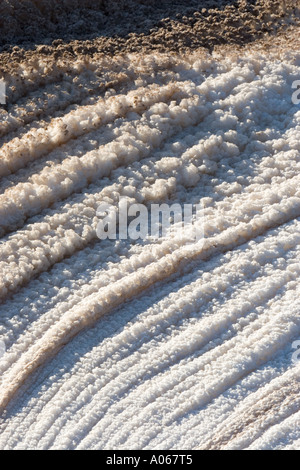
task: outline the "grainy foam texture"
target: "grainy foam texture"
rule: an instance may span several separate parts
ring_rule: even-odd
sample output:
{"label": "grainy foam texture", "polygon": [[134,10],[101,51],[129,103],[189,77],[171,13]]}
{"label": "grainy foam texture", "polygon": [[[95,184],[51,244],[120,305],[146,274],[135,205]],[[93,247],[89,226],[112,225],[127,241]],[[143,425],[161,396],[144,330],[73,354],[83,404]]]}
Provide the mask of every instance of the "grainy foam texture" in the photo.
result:
{"label": "grainy foam texture", "polygon": [[[132,54],[110,58],[78,58],[67,65],[40,58],[6,76],[8,97],[15,96],[15,103],[1,113],[0,186],[0,339],[5,347],[0,362],[0,449],[300,449],[300,363],[292,360],[293,342],[300,339],[300,173],[300,105],[292,104],[293,82],[300,78],[300,53],[284,50],[280,56],[248,50],[238,55],[195,53],[180,58],[173,54]],[[120,195],[150,207],[150,203],[203,203],[205,218],[205,241],[201,244],[176,237],[156,240],[98,240],[96,234],[98,205],[103,201],[117,207]]]}

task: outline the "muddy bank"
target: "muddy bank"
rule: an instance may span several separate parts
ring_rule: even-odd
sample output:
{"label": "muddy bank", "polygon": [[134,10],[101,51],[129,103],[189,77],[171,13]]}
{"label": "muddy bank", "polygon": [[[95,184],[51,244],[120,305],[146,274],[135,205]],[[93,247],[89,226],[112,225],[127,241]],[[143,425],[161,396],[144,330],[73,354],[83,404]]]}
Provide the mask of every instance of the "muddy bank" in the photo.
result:
{"label": "muddy bank", "polygon": [[102,52],[106,54],[114,54],[122,52],[131,52],[168,51],[181,52],[202,47],[211,51],[216,46],[224,44],[234,44],[239,45],[253,41],[266,35],[277,34],[289,26],[298,22],[300,11],[300,0],[241,0],[237,1],[227,0],[192,0],[188,2],[181,0],[168,1],[150,0],[118,0],[107,1],[75,0],[53,1],[39,0],[4,0],[0,6],[0,50],[12,53],[10,58],[18,60],[23,59],[26,50],[33,50],[39,45],[39,52],[46,54],[61,54],[67,52],[72,54]]}
{"label": "muddy bank", "polygon": [[[78,73],[71,68],[75,60],[89,61],[91,57],[95,61],[130,53],[139,53],[144,54],[154,52],[186,55],[195,50],[198,56],[216,52],[227,56],[239,54],[244,47],[266,50],[279,55],[281,50],[297,50],[299,46],[300,0],[293,1],[277,0],[244,0],[237,2],[230,0],[215,2],[207,0],[201,1],[192,0],[188,4],[182,1],[164,2],[160,5],[157,0],[146,2],[136,0],[120,3],[121,7],[113,8],[118,2],[110,2],[110,8],[105,7],[105,2],[91,2],[71,3],[79,6],[71,11],[70,2],[64,1],[58,6],[57,2],[52,1],[52,20],[47,21],[51,11],[43,8],[44,2],[7,0],[0,4],[2,14],[0,18],[2,43],[9,30],[8,25],[13,21],[20,30],[26,30],[30,38],[36,37],[36,43],[22,42],[22,36],[14,35],[14,42],[19,44],[3,46],[0,55],[0,78],[7,82],[7,105],[1,105],[1,115],[22,96],[49,82],[71,78]],[[75,32],[71,19],[81,12],[86,33],[90,24],[90,31],[98,22],[88,21],[88,12],[101,15],[105,11],[107,16],[105,33],[90,33],[89,39],[69,39]],[[41,28],[38,21],[30,21],[31,36],[24,26],[26,17],[25,5],[31,5],[34,12],[39,5],[38,16],[45,20],[46,27]],[[12,9],[13,4],[23,5],[23,9]],[[156,27],[148,28],[152,20],[156,21]],[[52,41],[48,36],[52,34],[57,38]],[[96,85],[91,83],[91,90]],[[68,34],[69,40],[64,39]]]}
{"label": "muddy bank", "polygon": [[193,0],[186,2],[182,0],[167,1],[151,0],[53,0],[5,0],[0,2],[0,28],[1,32],[0,45],[45,43],[49,44],[55,39],[61,39],[65,41],[75,39],[90,39],[91,37],[116,35],[125,36],[131,32],[146,33],[162,19],[167,17],[174,18],[187,14],[191,15],[196,11],[204,7],[209,8],[217,8],[233,2],[229,0]]}

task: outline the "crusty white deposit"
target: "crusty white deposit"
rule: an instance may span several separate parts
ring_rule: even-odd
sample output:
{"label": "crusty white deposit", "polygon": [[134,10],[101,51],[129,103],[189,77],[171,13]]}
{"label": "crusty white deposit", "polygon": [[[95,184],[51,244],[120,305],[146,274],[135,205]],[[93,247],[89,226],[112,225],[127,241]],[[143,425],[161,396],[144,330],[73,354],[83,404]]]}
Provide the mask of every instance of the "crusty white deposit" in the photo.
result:
{"label": "crusty white deposit", "polygon": [[[122,57],[74,60],[71,64],[50,66],[41,58],[31,67],[21,66],[9,79],[9,92],[16,86],[18,97],[1,122],[0,175],[0,299],[0,337],[8,350],[0,361],[0,407],[2,411],[0,442],[1,449],[250,449],[299,449],[300,363],[292,363],[292,343],[300,337],[299,277],[300,273],[300,106],[292,103],[292,82],[300,78],[300,53],[283,49],[280,56],[248,49],[241,56],[193,53],[181,58],[171,54],[131,54]],[[205,242],[192,244],[183,239],[100,241],[96,235],[98,205],[104,201],[117,207],[120,195],[143,204],[170,202],[203,204],[205,217]]]}

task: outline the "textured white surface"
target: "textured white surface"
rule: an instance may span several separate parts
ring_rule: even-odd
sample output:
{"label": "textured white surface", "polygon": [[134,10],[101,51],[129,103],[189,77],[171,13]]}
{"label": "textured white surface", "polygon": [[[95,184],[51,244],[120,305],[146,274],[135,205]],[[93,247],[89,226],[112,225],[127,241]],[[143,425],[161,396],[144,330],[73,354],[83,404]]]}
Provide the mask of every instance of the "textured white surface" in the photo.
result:
{"label": "textured white surface", "polygon": [[[132,56],[94,63],[75,62],[54,91],[55,71],[50,70],[44,87],[32,91],[32,84],[43,64],[20,71],[24,78],[18,89],[20,100],[1,123],[0,180],[0,298],[0,336],[8,350],[0,360],[0,407],[5,410],[0,425],[0,448],[85,449],[191,449],[195,448],[266,449],[299,448],[300,365],[292,362],[292,343],[300,337],[299,273],[300,269],[300,107],[292,104],[292,83],[300,76],[300,54],[287,52],[281,58],[247,53],[238,59],[193,55],[184,59],[162,55]],[[118,205],[119,196],[129,196],[133,202],[147,204],[161,202],[202,203],[205,208],[205,244],[190,244],[174,238],[155,242],[96,240],[97,206],[103,201]],[[103,94],[101,85],[110,82],[112,86]]]}

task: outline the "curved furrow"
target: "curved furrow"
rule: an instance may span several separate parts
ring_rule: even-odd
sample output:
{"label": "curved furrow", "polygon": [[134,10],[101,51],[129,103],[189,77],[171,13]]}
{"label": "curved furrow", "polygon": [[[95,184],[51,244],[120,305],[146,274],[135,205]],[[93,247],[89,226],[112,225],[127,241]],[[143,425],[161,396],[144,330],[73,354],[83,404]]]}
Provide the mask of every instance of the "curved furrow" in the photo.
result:
{"label": "curved furrow", "polygon": [[[255,79],[256,81],[260,76],[256,76],[252,66],[239,65],[235,71],[235,69],[228,71],[224,70],[221,74],[223,80],[227,80],[229,85],[226,90],[227,95],[233,92],[234,88],[238,87],[243,82],[248,82]],[[9,160],[13,159],[13,152],[16,152],[17,155],[21,154],[22,158],[30,159],[34,158],[34,155],[26,155],[26,150],[28,147],[28,139],[34,140],[34,134],[29,133],[29,135],[24,137],[24,142],[22,145],[22,139],[18,143],[18,139],[7,144],[8,148],[7,151],[4,145],[3,154],[9,150]],[[206,95],[209,101],[216,98],[220,92],[222,83],[219,78],[208,78],[203,84],[198,87],[200,93]],[[64,142],[73,136],[68,127],[64,127],[69,124],[62,122],[61,124],[60,137]],[[49,144],[51,147],[51,142],[47,143],[47,135],[51,133],[51,128],[42,139],[42,143],[38,142],[39,144],[35,150],[34,142],[29,142],[29,146],[39,153],[41,152],[41,145],[47,147]],[[195,76],[195,69],[184,71],[180,79],[191,78]],[[40,130],[37,130],[37,136],[36,138],[39,142],[41,139]],[[95,105],[90,107],[90,112],[93,112],[93,110],[100,106]],[[115,97],[111,97],[106,106],[109,107],[109,102],[115,99]],[[259,83],[255,83],[256,88],[264,85]],[[60,120],[58,118],[58,123],[53,123],[54,127],[60,124]],[[18,158],[18,165],[21,165],[22,159]],[[238,72],[238,77],[234,77],[235,72]],[[214,106],[217,108],[218,99]],[[12,170],[6,169],[5,173]],[[78,129],[75,130],[78,136]],[[200,77],[200,81],[202,81],[203,77]],[[142,81],[142,77],[140,77],[140,81]],[[86,132],[88,129],[84,128]]]}
{"label": "curved furrow", "polygon": [[3,118],[0,129],[1,144],[6,146],[9,141],[16,143],[35,129],[44,128],[50,123],[53,118],[62,117],[69,112],[69,108],[73,108],[77,105],[84,106],[94,104],[106,91],[112,89],[116,92],[123,87],[132,79],[120,73],[120,77],[116,78],[114,74],[106,81],[97,77],[98,81],[94,83],[91,81],[87,83],[81,75],[77,79],[75,84],[65,79],[58,87],[57,83],[49,85],[42,91],[34,92],[24,99],[18,102]]}
{"label": "curved furrow", "polygon": [[[233,135],[226,137],[229,138],[229,144],[226,145],[231,145],[232,149],[229,150],[234,153],[232,154],[234,155],[237,149],[236,148],[231,142],[230,144],[230,139],[231,141],[233,137],[234,139],[234,133]],[[205,157],[204,160],[206,164],[204,167],[205,169],[206,167],[206,171],[208,170],[209,166],[214,165],[214,163],[210,164],[209,161],[205,160]],[[35,192],[34,187],[32,187],[32,191]],[[45,176],[47,177],[48,172],[46,170],[46,174]],[[18,190],[22,189],[21,188],[18,187]],[[204,147],[204,153],[205,151],[205,145]],[[37,210],[36,208],[33,210]],[[210,158],[210,156],[207,157]],[[8,210],[8,208],[5,209]],[[213,166],[212,167],[213,169]],[[38,176],[37,177],[38,179]],[[31,186],[30,187],[31,189]],[[29,190],[29,187],[28,188]],[[9,196],[9,193],[8,194]],[[20,203],[21,205],[21,202]]]}
{"label": "curved furrow", "polygon": [[[10,171],[15,171],[29,161],[40,157],[45,151],[48,152],[55,146],[60,145],[77,136],[77,137],[93,128],[99,122],[104,125],[107,120],[113,120],[118,114],[122,117],[131,110],[133,112],[141,112],[140,106],[151,106],[145,102],[144,89],[139,92],[129,92],[126,97],[129,101],[127,104],[124,96],[119,97],[115,96],[108,98],[105,107],[109,110],[112,105],[112,116],[108,118],[103,110],[103,103],[98,103],[90,106],[83,110],[80,108],[61,118],[56,119],[50,124],[46,130],[37,130],[35,137],[34,132],[27,134],[18,143],[17,138],[2,147],[3,156],[2,167],[3,165],[2,175],[7,175]],[[239,71],[240,75],[239,79],[232,80],[232,71],[225,73],[224,79],[231,78],[229,92],[243,79],[251,80],[254,76],[254,72],[241,67]],[[205,83],[204,89],[202,85],[194,90],[191,88],[188,92],[193,93],[202,94],[206,89],[207,85]],[[187,118],[187,111],[192,113],[196,112],[191,108],[189,109],[187,103],[182,104],[185,114],[185,121]],[[78,125],[74,128],[74,119],[80,119],[80,115],[83,121],[81,126],[83,130],[78,129]],[[217,79],[215,84],[210,86],[216,95],[220,87],[220,83]],[[159,91],[157,102],[161,98],[163,102],[164,86]],[[170,108],[169,112],[172,120],[172,115],[181,108],[174,109]],[[175,118],[184,124],[184,118],[179,115]],[[133,97],[136,105],[130,102],[130,95],[138,95]],[[168,85],[175,89],[178,84],[175,82]],[[3,197],[12,197],[9,190]],[[142,101],[137,103],[138,97],[143,95]],[[167,111],[166,110],[162,113],[162,121]],[[88,110],[88,121],[85,116]],[[180,85],[184,91],[184,83]],[[18,191],[22,190],[17,185]],[[118,104],[118,97],[121,103]],[[171,99],[166,96],[165,99]],[[181,88],[178,86],[177,91]],[[59,167],[56,171],[60,171]]]}
{"label": "curved furrow", "polygon": [[[26,320],[29,325],[25,334],[25,320],[18,324],[11,324],[16,308],[20,301],[18,296],[11,306],[6,302],[2,325],[6,327],[7,332],[14,340],[13,348],[7,353],[6,358],[1,367],[2,374],[13,362],[25,352],[29,345],[36,343],[41,336],[73,306],[87,296],[97,292],[101,288],[110,283],[117,280],[115,268],[105,273],[99,264],[99,271],[95,273],[88,285],[80,285],[75,294],[60,302],[56,300],[55,309],[51,309],[38,320],[34,321],[35,313],[31,314]],[[184,306],[186,302],[188,306],[184,308],[185,315],[197,308],[203,308],[205,304],[209,305],[211,301],[231,290],[230,285],[233,278],[232,272],[227,275],[226,273],[236,261],[236,259],[224,266],[225,274],[220,274],[213,270],[211,275],[205,274],[205,281],[201,278],[191,289],[195,290],[192,298],[187,302],[179,300],[182,295],[181,290],[177,301]],[[282,235],[283,243],[278,243],[275,238],[273,250],[266,259],[266,263],[273,261],[281,254],[281,260],[280,269],[284,269],[284,256],[291,258],[297,257],[298,251],[292,251],[299,242],[299,236],[296,232],[293,236],[286,232],[286,238]],[[255,277],[264,275],[261,271],[265,265],[260,261],[264,254],[264,250],[258,257],[260,262],[256,262],[256,257],[246,257],[244,263],[239,262],[240,275],[234,276],[235,285],[242,287],[248,278],[254,283]],[[277,279],[273,286],[273,291],[266,291],[267,296],[273,295],[296,275],[291,272]],[[239,311],[232,307],[232,313],[226,317],[227,327],[236,321],[235,315],[240,315]],[[8,349],[11,342],[2,327],[3,337]],[[19,341],[17,338],[17,332],[20,328],[23,332]],[[169,309],[165,307],[169,317],[174,308]],[[208,286],[212,281],[214,275],[215,277],[213,288]],[[176,325],[178,320],[172,318],[172,326]],[[155,317],[154,324],[148,326],[149,330],[155,328]],[[287,254],[283,256],[283,250],[288,247]],[[260,301],[268,301],[262,294]],[[214,335],[220,330],[216,324]],[[245,308],[249,308],[250,303],[245,303]],[[251,305],[256,306],[254,298]],[[207,342],[211,338],[207,335]],[[272,274],[276,277],[276,271]],[[72,291],[76,290],[74,285]],[[263,243],[260,249],[263,250]],[[7,322],[4,317],[8,317]],[[219,327],[223,327],[221,322]]]}
{"label": "curved furrow", "polygon": [[280,353],[275,355],[272,359],[258,368],[253,370],[241,380],[215,398],[205,407],[193,407],[178,420],[175,421],[165,428],[162,428],[148,443],[145,449],[165,449],[172,448],[180,450],[185,446],[186,448],[197,449],[201,448],[202,443],[207,442],[209,438],[212,440],[215,433],[215,429],[227,419],[241,402],[254,393],[285,373],[290,367],[290,347],[288,344]]}
{"label": "curved furrow", "polygon": [[[198,305],[199,307],[199,301],[202,302],[203,306],[209,301],[208,297],[204,295],[206,288],[204,284],[202,287],[203,281],[197,281],[199,287],[197,290],[195,285],[191,285],[189,288],[188,286],[182,289],[183,292],[187,291],[188,293],[187,289],[191,291],[195,297],[195,299],[199,298]],[[173,308],[176,314],[180,317],[180,311],[183,306],[184,308],[185,315],[189,314],[187,310],[189,303],[185,303],[184,298],[179,290],[178,295],[176,292],[175,297],[172,297]],[[252,261],[256,260],[259,267],[261,258],[264,258],[264,250],[268,249],[270,245],[267,240],[265,241],[263,240],[257,247],[257,253]],[[136,328],[136,333],[132,330],[132,336],[128,337],[128,332],[124,331],[122,334],[124,338],[124,346],[126,343],[127,347],[134,341],[136,341],[136,334],[142,334],[139,325],[137,324]],[[148,319],[148,314],[146,318],[146,324],[143,320],[143,327],[147,332],[152,331],[155,324],[155,318],[157,318],[157,312],[153,311],[153,316]],[[231,272],[235,272],[236,268],[236,264],[240,257],[238,253],[235,256],[233,252],[233,258],[227,267],[227,263],[221,267],[225,274],[228,270],[230,273],[229,266],[231,266]],[[103,359],[97,354],[94,358],[93,363],[94,363],[93,367],[94,373],[87,377],[88,384],[92,385],[93,381],[98,375],[94,368],[98,362],[102,363]],[[118,349],[123,350],[122,344],[119,344],[118,348],[113,352],[111,348],[105,349],[105,353],[107,356],[107,362],[111,356],[112,360],[117,352],[119,357]],[[213,281],[217,289],[222,288],[223,282],[219,288],[218,280],[214,277],[214,270],[211,274],[207,273],[206,276],[206,280],[209,285],[209,280]],[[168,302],[166,298],[166,301],[161,302],[161,311],[163,315],[162,319],[164,325],[166,316],[168,310],[164,310],[168,306]],[[245,254],[245,261],[246,263],[242,269],[242,270],[247,276],[248,270],[248,264],[252,265],[251,260],[247,263],[248,256],[246,251]],[[244,286],[246,289],[245,296],[248,300],[247,288],[251,291],[251,287],[247,286],[247,277],[244,282]],[[295,256],[291,253],[290,258],[290,262],[293,266]],[[60,398],[58,397],[56,401],[58,403],[62,402],[66,403],[65,399]],[[263,278],[261,278],[261,282],[258,281],[257,288],[264,283]],[[76,389],[77,385],[73,384],[72,388],[76,396]],[[174,322],[174,319],[171,316],[169,320],[171,326]],[[102,367],[109,373],[109,367],[105,367],[105,362]],[[103,387],[102,382],[103,380],[102,378],[99,385],[101,390]],[[74,401],[71,396],[67,395],[72,404]],[[88,385],[81,384],[84,391]],[[214,296],[210,289],[207,294]],[[276,243],[276,234],[272,235],[273,238]],[[179,304],[177,298],[182,300],[182,304]],[[227,310],[231,311],[231,307],[228,306]],[[243,305],[243,301],[240,301],[239,305]],[[271,258],[269,258],[269,263],[272,264]],[[280,264],[281,268],[284,269],[284,265]],[[214,329],[213,324],[211,328],[212,332]],[[273,283],[273,289],[276,289],[276,287]],[[150,319],[153,323],[147,323]],[[124,366],[125,372],[128,368]],[[74,411],[74,406],[71,412],[72,414]],[[271,273],[268,274],[271,280]],[[199,288],[202,294],[199,295]],[[294,235],[298,233],[296,229]],[[276,252],[272,254],[276,257]],[[249,299],[249,306],[251,306],[251,303]],[[226,306],[224,307],[224,311],[226,312]],[[110,382],[109,376],[107,382]],[[287,236],[289,236],[289,232],[287,232]],[[278,247],[280,253],[281,248]],[[184,282],[188,282],[187,278]],[[251,251],[254,247],[252,245]],[[230,287],[229,289],[229,296],[230,294]],[[225,314],[224,319],[226,318],[226,313]],[[244,251],[240,252],[244,254]],[[249,272],[249,278],[251,275]],[[203,332],[203,337],[205,337]],[[128,373],[130,374],[130,369]],[[224,327],[226,329],[225,324]],[[217,268],[216,273],[217,275]]]}
{"label": "curved furrow", "polygon": [[[213,161],[212,163],[208,160],[206,158],[210,159],[211,158],[210,154],[207,158],[204,154],[204,164],[205,162],[204,168],[206,168],[207,169],[203,171],[212,171],[208,169],[211,167],[214,168],[215,163]],[[236,150],[235,146],[234,145],[230,143],[230,140],[235,139],[236,139],[236,136],[234,136],[234,132],[233,134],[228,136],[229,142],[228,146],[229,145],[231,144],[233,155],[235,154]],[[32,191],[35,192],[35,188],[30,185],[30,188],[32,188]],[[206,147],[205,149],[205,145],[203,151],[205,154]],[[37,208],[33,208],[35,209],[30,209],[33,210],[37,210]],[[47,170],[46,172],[46,179],[47,177]],[[22,189],[21,188],[18,187],[18,190]],[[8,211],[8,208],[6,208],[6,211]],[[271,174],[272,174],[270,170],[269,172]],[[62,190],[61,190],[62,192],[64,191]]]}
{"label": "curved furrow", "polygon": [[[226,332],[226,324],[218,321],[213,315],[208,329],[209,318],[199,320],[199,326],[194,321],[180,333],[180,329],[172,324],[168,329],[168,334],[163,341],[161,339],[157,348],[152,339],[147,352],[144,344],[142,349],[132,353],[125,361],[118,358],[118,371],[113,370],[101,376],[101,380],[92,381],[89,376],[85,385],[99,391],[99,397],[94,398],[103,404],[97,409],[93,400],[87,405],[84,399],[85,393],[83,387],[80,394],[74,393],[72,397],[76,396],[77,408],[70,401],[70,395],[66,394],[64,398],[64,403],[70,403],[70,411],[78,413],[78,408],[81,404],[83,409],[80,414],[81,418],[77,425],[77,429],[83,430],[87,436],[90,432],[86,419],[89,408],[92,414],[96,414],[98,421],[102,420],[112,404],[111,400],[107,398],[105,406],[102,402],[104,396],[110,397],[116,394],[118,388],[118,398],[121,399],[132,392],[132,385],[128,378],[134,375],[136,384],[149,380],[155,375],[162,374],[164,370],[169,369],[177,363],[183,363],[191,356],[198,356],[203,354],[208,350],[228,340],[232,335],[236,334],[247,325],[247,319],[239,325],[233,322],[231,328]],[[66,430],[62,429],[60,434],[73,433],[69,426]],[[234,306],[229,301],[224,308],[228,310]],[[99,376],[97,368],[93,368],[95,377]],[[245,311],[239,313],[242,318],[247,315]],[[204,336],[209,330],[213,335]],[[186,299],[183,296],[182,301],[186,300],[190,301],[190,296]],[[171,328],[175,328],[175,333],[171,333]],[[76,438],[76,432],[74,432],[73,442]],[[218,329],[212,330],[217,323]],[[100,369],[105,370],[102,363]],[[250,316],[249,321],[255,320]],[[47,446],[52,445],[48,440]],[[208,302],[207,309],[211,308]],[[253,305],[254,309],[258,306]],[[225,320],[223,312],[223,320]]]}
{"label": "curved furrow", "polygon": [[[95,215],[96,210],[104,195],[100,193],[99,199],[93,195],[89,195],[85,204],[75,205],[74,222],[69,221],[70,213],[69,204],[59,217],[53,216],[54,225],[49,225],[52,219],[46,218],[42,224],[31,227],[26,232],[19,231],[17,235],[10,238],[2,244],[1,252],[2,256],[1,267],[2,274],[1,297],[5,298],[8,293],[12,292],[29,280],[36,274],[45,270],[56,262],[84,247],[87,243],[96,238],[96,231],[97,219]],[[297,216],[299,209],[299,181],[299,177],[294,177],[287,183],[268,185],[259,199],[255,184],[253,193],[248,189],[248,194],[236,193],[216,203],[214,211],[208,208],[205,213],[206,236],[215,231],[219,233],[228,231],[236,225],[235,219],[240,221],[240,232],[236,238],[240,237],[244,241],[250,238],[252,230],[257,234],[283,223]],[[228,209],[231,205],[237,210],[238,218],[232,216]],[[216,236],[211,243],[216,249],[225,250],[223,245],[217,246]],[[8,256],[13,256],[15,265],[9,264],[5,261]],[[23,270],[23,263],[28,258],[28,266]],[[33,239],[28,248],[28,240]],[[229,239],[225,245],[230,244]]]}
{"label": "curved furrow", "polygon": [[[107,420],[105,418],[95,424],[95,430],[89,434],[87,438],[80,443],[79,449],[85,446],[92,447],[92,441],[97,446],[105,448],[108,439],[112,448],[120,447],[124,444],[133,449],[133,441],[138,442],[138,446],[145,446],[150,436],[158,431],[155,427],[166,427],[187,412],[195,407],[204,407],[225,390],[239,380],[260,363],[264,363],[282,346],[278,344],[268,349],[269,336],[281,338],[282,343],[288,341],[292,335],[299,333],[299,326],[295,325],[298,312],[290,310],[290,315],[282,313],[281,307],[290,302],[295,294],[293,290],[285,296],[287,300],[274,302],[270,310],[274,314],[273,318],[263,315],[247,327],[237,336],[197,358],[191,357],[191,361],[184,361],[164,372],[162,377],[160,373],[152,379],[144,381],[136,387],[132,393],[123,397],[120,401],[113,402]],[[279,327],[282,316],[290,317],[291,322],[284,332]],[[118,432],[118,422],[131,422],[130,431],[124,427]],[[165,409],[163,420],[158,420],[159,409]],[[180,375],[175,372],[180,366]],[[250,355],[248,347],[252,351]],[[134,405],[137,400],[138,406]]]}
{"label": "curved furrow", "polygon": [[[196,161],[199,166],[199,164],[197,160],[200,156],[200,164],[202,159],[203,162],[203,156],[204,154],[204,159],[205,161],[205,156],[206,154],[205,149],[209,149],[210,155],[213,148],[214,155],[217,155],[217,152],[220,152],[220,149],[218,149],[218,140],[214,142],[214,140],[212,140],[212,146],[208,143],[203,146],[202,143],[197,149],[197,145],[193,152],[187,152],[187,157],[191,159],[191,160],[195,159],[195,155],[196,157]],[[276,160],[268,158],[263,159],[266,161],[265,168],[266,166],[265,172],[265,176],[267,176],[269,180],[272,178],[278,180],[278,169],[276,169],[276,166]],[[196,178],[196,182],[198,177],[195,173],[195,168],[191,165],[192,170],[192,174],[188,172],[185,178],[189,180],[192,176],[192,180]],[[175,162],[175,167],[174,167],[176,170],[176,165],[178,165],[177,161],[173,159],[174,160],[170,159],[165,166],[165,168],[170,169],[168,168],[172,169],[172,162],[176,161]],[[287,164],[290,165],[290,164],[293,160],[292,161],[294,154],[291,150],[290,157],[291,158],[287,160]],[[204,168],[209,168],[210,162],[206,159]],[[233,190],[239,189],[241,183],[239,183],[235,188],[233,184]],[[247,185],[249,182],[243,178],[242,183]],[[283,161],[280,162],[281,171],[282,173],[283,167]],[[279,154],[277,158],[281,160],[282,160],[281,154]],[[220,187],[220,189],[223,193],[225,188],[221,187]],[[275,168],[275,174],[271,167]],[[233,150],[233,155],[235,155],[235,150]],[[160,170],[160,171],[164,169],[164,167],[163,166]],[[296,168],[292,171],[296,172]],[[228,194],[228,190],[224,194]],[[220,165],[220,170],[222,170],[222,168]],[[218,190],[219,188],[215,188]],[[196,156],[199,155],[199,157]],[[174,148],[173,151],[174,153]],[[159,168],[159,163],[158,166]],[[193,174],[194,171],[194,176]]]}
{"label": "curved furrow", "polygon": [[149,89],[142,87],[140,89],[132,91],[125,95],[110,96],[107,100],[100,98],[96,104],[78,108],[73,110],[59,118],[53,119],[45,129],[32,129],[29,133],[24,135],[21,139],[14,139],[1,147],[1,163],[0,176],[4,176],[16,171],[35,159],[39,158],[59,146],[102,125],[104,125],[118,118],[123,118],[130,112],[140,113],[158,101],[168,100],[178,89],[175,85],[171,84],[164,87],[150,86]]}
{"label": "curved furrow", "polygon": [[[32,228],[30,225],[28,231],[20,232],[18,237],[14,236],[2,244],[2,296],[5,296],[29,280],[33,275],[46,269],[54,263],[81,248],[96,237],[96,229],[97,221],[95,214],[98,205],[107,194],[104,190],[96,199],[92,194],[87,198],[88,204],[79,204],[74,212],[75,219],[73,223],[69,219],[71,213],[68,205],[59,218],[55,215],[53,219],[54,227],[48,217],[43,223],[35,224]],[[207,220],[207,236],[214,231],[220,232],[232,226],[231,216],[228,207],[235,207],[241,221],[248,224],[253,217],[253,223],[259,225],[260,214],[270,212],[270,219],[274,216],[275,225],[271,222],[266,224],[266,229],[274,226],[280,222],[280,214],[281,206],[286,207],[282,214],[282,222],[286,221],[284,213],[289,217],[297,216],[298,198],[298,178],[294,177],[290,182],[272,186],[266,185],[268,189],[263,190],[261,201],[254,185],[252,194],[249,186],[246,193],[242,196],[238,193],[217,202],[214,209],[207,209],[204,213]],[[22,270],[22,263],[27,258],[30,269]],[[11,263],[14,256],[15,269],[4,260],[10,257]],[[66,224],[64,232],[62,224]],[[55,233],[56,243],[53,242]],[[287,199],[288,195],[294,199]]]}
{"label": "curved furrow", "polygon": [[[201,240],[197,244],[174,249],[174,241],[163,243],[155,254],[169,252],[170,254],[164,255],[157,261],[148,262],[147,267],[142,267],[135,264],[136,271],[110,286],[102,289],[94,296],[90,296],[84,301],[84,305],[79,304],[73,308],[53,327],[43,337],[31,350],[18,361],[15,368],[8,376],[3,378],[3,383],[8,385],[3,387],[3,398],[0,404],[2,409],[26,378],[30,374],[47,359],[52,356],[69,340],[89,325],[94,324],[97,319],[118,306],[124,297],[128,299],[139,294],[152,285],[167,278],[186,264],[199,256],[204,257],[211,256],[215,249],[216,244],[212,244],[209,240]],[[269,220],[265,216],[251,220],[248,224],[244,223],[239,224],[234,230],[230,228],[213,238],[222,249],[236,246],[246,239],[250,239],[263,232],[268,228],[274,227],[275,220],[280,221],[281,225],[291,217],[290,212],[293,218],[300,215],[300,202],[297,210],[288,200],[287,204],[278,204]],[[150,258],[153,258],[154,252],[152,251]],[[145,266],[143,258],[143,266]]]}
{"label": "curved furrow", "polygon": [[[180,80],[181,76],[173,70],[174,66],[169,59],[165,58],[162,62],[167,61],[169,69],[165,71],[159,61],[151,62],[151,75],[149,71],[149,66],[146,61],[142,62],[138,68],[135,58],[130,62],[122,57],[113,59],[113,66],[107,67],[107,63],[101,59],[90,63],[85,60],[76,59],[76,74],[64,73],[61,82],[48,83],[18,100],[16,104],[9,107],[7,112],[2,111],[2,115],[0,130],[0,136],[3,144],[15,137],[19,138],[31,131],[28,124],[33,123],[31,128],[46,127],[52,117],[61,117],[66,114],[68,108],[76,104],[81,106],[94,103],[108,89],[112,94],[124,89],[131,90],[135,88],[159,82],[162,86],[171,80]],[[187,75],[193,79],[196,71],[188,70],[182,80],[187,80]],[[41,123],[41,118],[46,119],[45,123]],[[201,81],[201,77],[196,78]]]}
{"label": "curved furrow", "polygon": [[[300,424],[300,412],[295,409],[295,412],[289,416],[284,416],[280,423],[276,424],[272,423],[269,429],[264,431],[261,436],[260,436],[248,446],[246,450],[256,450],[254,449],[268,450],[271,446],[275,450],[284,450],[286,447],[287,449],[299,438]],[[286,400],[286,397],[282,398]]]}
{"label": "curved furrow", "polygon": [[[22,188],[25,184],[33,186],[39,178],[44,178],[46,184],[49,171],[49,168],[54,171],[59,174],[63,162],[73,157],[78,159],[82,157],[91,155],[91,152],[96,150],[101,151],[106,144],[111,144],[113,140],[121,139],[123,134],[131,135],[136,139],[136,130],[145,117],[145,109],[138,114],[130,109],[130,119],[126,120],[122,118],[109,122],[104,125],[101,124],[99,128],[89,131],[78,138],[72,139],[56,148],[48,154],[32,162],[28,166],[17,171],[17,172],[2,179],[0,185],[0,191],[3,195],[4,199],[15,187]],[[173,99],[186,96],[184,92],[180,93],[175,93],[172,97]],[[87,189],[93,184],[88,182]],[[169,103],[171,98],[163,102]],[[49,185],[53,182],[49,177]],[[82,192],[85,186],[77,192]],[[72,198],[72,192],[67,198]],[[124,162],[120,166],[125,168]],[[146,156],[141,158],[146,160]],[[99,185],[103,185],[102,180]],[[167,141],[164,146],[169,144]],[[132,124],[131,128],[129,127],[131,122]],[[60,201],[59,197],[56,202]]]}
{"label": "curved furrow", "polygon": [[[268,385],[249,398],[246,403],[242,403],[241,405],[223,425],[221,429],[216,430],[214,442],[208,442],[203,445],[203,449],[211,449],[239,447],[243,448],[244,445],[248,445],[271,425],[275,425],[279,419],[287,418],[299,409],[300,394],[299,365],[287,372],[281,377],[277,378]],[[243,429],[241,429],[241,421],[243,424]]]}

